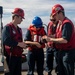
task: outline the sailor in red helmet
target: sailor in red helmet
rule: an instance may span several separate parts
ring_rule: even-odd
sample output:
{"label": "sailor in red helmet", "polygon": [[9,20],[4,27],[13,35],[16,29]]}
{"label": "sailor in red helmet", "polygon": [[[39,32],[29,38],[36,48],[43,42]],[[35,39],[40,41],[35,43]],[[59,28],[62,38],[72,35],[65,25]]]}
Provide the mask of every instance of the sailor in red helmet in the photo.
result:
{"label": "sailor in red helmet", "polygon": [[[46,44],[46,49],[47,47],[46,54],[46,68],[45,69],[48,73],[48,75],[52,75],[53,65],[53,63],[54,57],[57,51],[55,47],[55,44],[53,42],[49,42],[47,43]],[[49,21],[48,26],[47,35],[50,37],[54,37],[55,39],[56,28],[58,24],[59,20],[58,22],[52,15],[51,13],[50,18],[50,23]]]}
{"label": "sailor in red helmet", "polygon": [[57,4],[53,6],[52,9],[52,14],[55,18],[61,22],[62,23],[58,25],[56,31],[56,38],[52,38],[47,36],[45,36],[41,39],[46,39],[46,41],[47,41],[50,42],[48,41],[54,42],[56,47],[58,50],[58,75],[74,75],[74,67],[75,53],[75,33],[74,26],[71,20],[65,16],[65,12],[63,6],[59,5],[61,4]]}
{"label": "sailor in red helmet", "polygon": [[24,44],[26,43],[23,43],[22,35],[22,31],[20,27],[17,25],[21,23],[24,18],[24,10],[20,8],[15,8],[12,13],[13,14],[12,17],[12,22],[11,22],[7,24],[6,25],[3,29],[2,34],[2,40],[4,48],[4,55],[6,56],[6,60],[9,68],[9,73],[5,73],[5,75],[21,75],[21,56],[23,51],[23,47],[24,49],[26,45]]}
{"label": "sailor in red helmet", "polygon": [[43,23],[40,17],[37,16],[35,17],[34,18],[31,25],[29,27],[27,31],[25,39],[25,43],[29,45],[28,48],[28,57],[27,55],[29,69],[28,70],[28,74],[26,75],[34,75],[35,68],[35,64],[36,66],[38,75],[43,75],[44,65],[44,53],[43,49],[45,46],[45,44],[41,42],[41,37],[45,35],[46,35],[46,33],[43,26],[42,27]]}

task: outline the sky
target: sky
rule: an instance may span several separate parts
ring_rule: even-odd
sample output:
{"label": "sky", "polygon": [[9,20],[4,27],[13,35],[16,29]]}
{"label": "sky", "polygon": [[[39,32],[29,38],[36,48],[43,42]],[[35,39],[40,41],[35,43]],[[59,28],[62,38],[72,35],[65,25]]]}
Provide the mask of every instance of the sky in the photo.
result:
{"label": "sky", "polygon": [[39,16],[42,20],[44,24],[48,24],[49,22],[50,15],[52,7],[56,4],[60,4],[64,7],[65,11],[65,15],[72,20],[75,25],[75,1],[73,0],[0,0],[0,6],[4,7],[3,8],[3,19],[2,17],[3,26],[4,26],[8,23],[12,21],[12,16],[11,18],[12,14],[11,13],[14,9],[14,8],[18,7],[23,9],[25,13],[25,18],[21,24],[19,26],[22,28],[28,28],[29,25],[32,24],[32,21],[35,16]]}

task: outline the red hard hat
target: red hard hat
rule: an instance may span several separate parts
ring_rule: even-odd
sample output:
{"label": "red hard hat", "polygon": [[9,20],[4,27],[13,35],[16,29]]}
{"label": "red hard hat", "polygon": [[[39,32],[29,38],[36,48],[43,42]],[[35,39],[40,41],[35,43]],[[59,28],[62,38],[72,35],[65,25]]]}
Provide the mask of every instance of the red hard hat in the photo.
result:
{"label": "red hard hat", "polygon": [[13,12],[11,13],[14,14],[21,16],[24,20],[24,10],[20,8],[15,8]]}
{"label": "red hard hat", "polygon": [[59,4],[57,4],[53,6],[52,9],[52,15],[54,15],[58,12],[60,11],[64,11],[64,8]]}

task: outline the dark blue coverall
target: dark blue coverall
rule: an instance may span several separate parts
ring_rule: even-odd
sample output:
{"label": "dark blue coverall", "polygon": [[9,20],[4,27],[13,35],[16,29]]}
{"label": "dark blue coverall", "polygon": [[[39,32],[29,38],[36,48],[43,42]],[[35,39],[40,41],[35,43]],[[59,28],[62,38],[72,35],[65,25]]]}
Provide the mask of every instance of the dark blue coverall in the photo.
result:
{"label": "dark blue coverall", "polygon": [[[51,75],[51,73],[53,69],[53,63],[54,57],[56,53],[57,52],[55,47],[53,43],[51,47],[47,47],[46,54],[46,68],[45,69],[48,73],[48,75]],[[50,29],[51,32],[49,33],[53,33],[50,35],[54,35],[56,31],[56,29],[58,22],[57,22],[56,26],[51,25],[49,28],[48,26],[48,30],[50,27],[51,31]],[[48,35],[48,32],[47,33]]]}
{"label": "dark blue coverall", "polygon": [[[58,71],[58,75],[74,75],[74,67],[75,53],[75,49],[71,49],[73,50],[58,50],[57,57],[58,65],[58,69],[57,67]],[[62,37],[68,41],[70,40],[72,33],[72,25],[69,24],[71,23],[65,23],[65,24],[62,29]]]}
{"label": "dark blue coverall", "polygon": [[[6,58],[7,63],[10,71],[9,73],[5,73],[5,75],[21,75],[21,57],[11,56],[11,57],[4,51]],[[2,41],[4,45],[9,45],[7,46],[13,47],[17,46],[18,42],[14,41],[11,36],[10,31],[9,25],[8,27],[7,25],[3,28],[2,35]],[[18,28],[17,30],[19,31]]]}
{"label": "dark blue coverall", "polygon": [[[38,75],[43,75],[44,65],[44,53],[43,48],[38,48],[36,49],[28,50],[27,58],[29,69],[28,70],[28,74],[26,75],[34,75],[35,65],[36,65]],[[31,34],[29,30],[28,29],[25,37],[26,42],[27,41],[31,41]]]}

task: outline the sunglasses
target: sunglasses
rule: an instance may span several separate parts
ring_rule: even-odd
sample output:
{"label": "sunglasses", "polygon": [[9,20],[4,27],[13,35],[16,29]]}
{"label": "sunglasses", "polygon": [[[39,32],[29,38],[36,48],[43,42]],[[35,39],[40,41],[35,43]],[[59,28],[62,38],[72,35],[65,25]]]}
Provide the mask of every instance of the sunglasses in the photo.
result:
{"label": "sunglasses", "polygon": [[56,19],[50,19],[50,21],[56,21]]}

